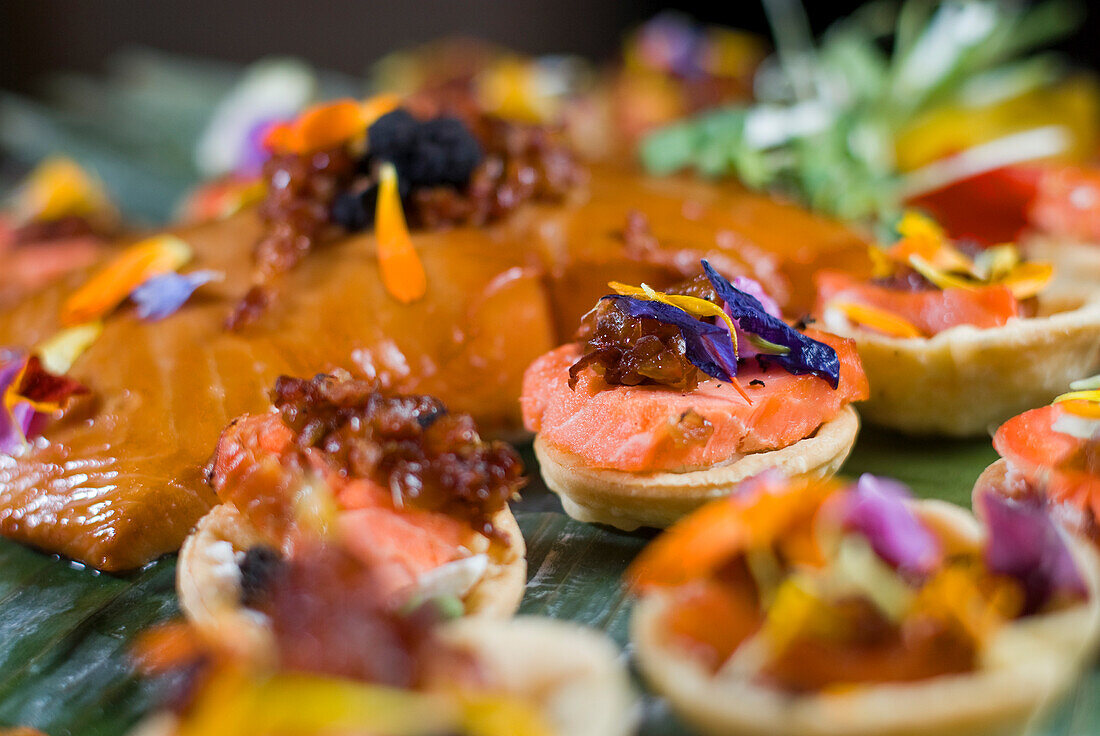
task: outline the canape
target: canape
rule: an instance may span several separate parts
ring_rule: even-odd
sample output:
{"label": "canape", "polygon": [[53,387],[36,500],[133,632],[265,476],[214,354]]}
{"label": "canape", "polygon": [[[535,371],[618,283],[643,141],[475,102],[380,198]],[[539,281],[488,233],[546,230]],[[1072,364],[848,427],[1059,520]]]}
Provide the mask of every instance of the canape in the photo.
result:
{"label": "canape", "polygon": [[200,631],[228,646],[262,650],[270,633],[266,619],[253,605],[265,570],[321,540],[383,573],[386,589],[406,602],[445,594],[461,602],[464,613],[501,617],[516,612],[526,580],[524,539],[506,503],[523,484],[523,463],[508,444],[482,441],[470,416],[450,413],[433,397],[385,394],[367,382],[343,376],[320,375],[310,380],[280,378],[272,394],[276,412],[239,417],[224,431],[207,471],[209,482],[223,503],[205,515],[183,545],[177,573],[181,609]]}
{"label": "canape", "polygon": [[837,471],[854,444],[860,422],[850,403],[867,397],[866,381],[853,342],[813,330],[801,332],[783,321],[775,304],[753,280],[743,278],[730,282],[703,260],[703,274],[667,293],[612,283],[617,293],[604,297],[584,320],[576,342],[559,348],[536,360],[526,373],[521,401],[527,427],[536,433],[534,447],[545,483],[560,496],[566,512],[579,520],[604,523],[628,530],[643,526],[665,526],[714,497],[728,494],[740,481],[771,468],[793,476],[824,477]]}
{"label": "canape", "polygon": [[1027,411],[1009,420],[998,428],[993,439],[994,447],[1002,457],[983,472],[974,486],[974,503],[987,493],[1039,502],[1049,507],[1051,514],[1068,530],[1100,543],[1100,399],[1100,375],[1071,384],[1071,391],[1061,395],[1052,404]]}
{"label": "canape", "polygon": [[646,548],[630,569],[630,583],[640,597],[633,614],[632,635],[642,673],[685,719],[705,732],[779,735],[1004,734],[1021,732],[1067,689],[1094,652],[1100,633],[1100,564],[1092,547],[1062,533],[1039,505],[989,496],[978,507],[979,520],[963,509],[940,501],[913,501],[900,483],[865,475],[855,484],[761,478],[683,520]]}
{"label": "canape", "polygon": [[147,736],[198,734],[369,734],[373,736],[446,736],[459,733],[486,736],[617,736],[632,733],[638,716],[635,697],[617,648],[606,636],[571,623],[533,617],[503,620],[455,617],[450,605],[440,597],[406,605],[386,593],[387,573],[373,564],[362,565],[322,542],[277,565],[267,573],[265,611],[271,623],[267,657],[243,656],[239,649],[226,650],[186,625],[177,624],[145,633],[135,649],[136,661],[144,673],[184,672],[163,710],[145,719],[133,733]]}
{"label": "canape", "polygon": [[1003,245],[969,256],[952,244],[934,222],[911,212],[898,223],[899,241],[887,249],[872,249],[878,262],[876,277],[868,282],[837,271],[824,270],[817,275],[818,299],[816,313],[827,329],[855,340],[871,385],[871,397],[863,406],[863,415],[871,422],[908,433],[976,436],[1024,409],[1049,401],[1067,382],[1088,375],[1100,360],[1100,299],[1044,290],[1054,273],[1050,264],[1022,261],[1015,246]]}

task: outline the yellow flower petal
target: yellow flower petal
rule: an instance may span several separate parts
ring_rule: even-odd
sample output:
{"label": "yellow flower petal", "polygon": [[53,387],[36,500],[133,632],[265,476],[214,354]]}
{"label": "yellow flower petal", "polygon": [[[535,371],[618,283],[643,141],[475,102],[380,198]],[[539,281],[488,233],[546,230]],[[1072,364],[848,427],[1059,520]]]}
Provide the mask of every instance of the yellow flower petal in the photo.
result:
{"label": "yellow flower petal", "polygon": [[1054,276],[1054,268],[1052,264],[1044,262],[1030,262],[1018,265],[1007,274],[994,282],[1001,284],[1009,288],[1017,299],[1027,299],[1035,296],[1045,288]]}
{"label": "yellow flower petal", "polygon": [[44,368],[49,372],[56,375],[66,374],[79,356],[99,337],[103,329],[103,321],[98,320],[61,330],[39,345],[33,352],[38,355]]}

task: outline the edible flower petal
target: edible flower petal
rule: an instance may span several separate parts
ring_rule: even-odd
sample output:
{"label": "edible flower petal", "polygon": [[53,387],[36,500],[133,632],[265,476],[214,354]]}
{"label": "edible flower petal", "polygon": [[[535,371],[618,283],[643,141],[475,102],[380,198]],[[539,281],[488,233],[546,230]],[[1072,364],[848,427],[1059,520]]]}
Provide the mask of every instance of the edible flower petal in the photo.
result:
{"label": "edible flower petal", "polygon": [[38,357],[18,351],[7,351],[0,356],[0,454],[15,454],[24,448],[28,440],[40,432],[50,414],[60,409],[71,396],[87,392],[86,388],[68,377],[53,375],[44,369]]}
{"label": "edible flower petal", "polygon": [[988,249],[971,259],[950,242],[945,232],[932,220],[918,213],[910,211],[905,214],[896,229],[902,237],[899,241],[885,250],[872,248],[875,278],[892,276],[900,266],[908,266],[925,278],[928,282],[941,289],[955,288],[972,290],[985,286],[1002,285],[1008,288],[1018,300],[1035,296],[1050,282],[1054,274],[1053,266],[1045,262],[1024,262],[1015,244],[1004,243]]}
{"label": "edible flower petal", "polygon": [[38,345],[34,352],[41,360],[43,367],[51,373],[59,375],[67,373],[80,355],[99,337],[103,329],[102,321],[91,322],[62,330]]}
{"label": "edible flower petal", "polygon": [[972,263],[963,253],[951,245],[945,232],[935,221],[915,211],[906,211],[895,228],[902,238],[887,250],[887,254],[896,261],[904,263],[909,261],[915,256],[937,271],[957,271],[968,272],[972,270]]}
{"label": "edible flower petal", "polygon": [[361,104],[353,99],[347,98],[308,107],[293,122],[276,124],[267,131],[263,140],[264,147],[275,153],[286,153],[305,154],[339,145],[364,134],[368,125]]}
{"label": "edible flower petal", "polygon": [[678,328],[685,341],[686,355],[691,363],[708,375],[726,382],[734,382],[737,368],[737,356],[727,330],[724,326],[701,321],[677,305],[666,302],[621,295],[613,295],[604,298],[616,301],[617,306],[630,317],[655,319]]}
{"label": "edible flower petal", "polygon": [[1054,276],[1054,268],[1052,264],[1044,262],[1020,263],[1008,272],[991,280],[1007,287],[1017,299],[1027,299],[1035,296],[1044,289]]}
{"label": "edible flower petal", "polygon": [[1088,591],[1062,534],[1043,506],[1032,500],[1008,498],[1000,494],[986,493],[978,497],[978,510],[988,530],[988,537],[984,554],[985,565],[993,572],[1013,577],[1022,583],[1026,591],[1025,611],[1037,611],[1052,598],[1065,594],[1084,597]]}
{"label": "edible flower petal", "polygon": [[143,320],[154,321],[162,319],[172,314],[182,307],[199,287],[207,283],[225,278],[221,272],[210,270],[200,270],[184,275],[174,272],[170,272],[153,277],[135,289],[130,295],[131,300],[137,305],[138,316]]}
{"label": "edible flower petal", "polygon": [[844,526],[858,532],[867,539],[875,553],[885,561],[904,573],[926,575],[935,570],[942,561],[943,551],[939,540],[912,512],[906,503],[911,497],[909,490],[901,483],[864,473],[847,496],[844,514]]}
{"label": "edible flower petal", "polygon": [[108,209],[110,205],[100,183],[71,159],[59,156],[44,159],[29,175],[22,187],[16,205],[17,216],[23,221],[51,221],[70,216],[86,217]]}
{"label": "edible flower petal", "polygon": [[735,556],[756,549],[779,547],[788,563],[796,565],[819,566],[824,562],[813,535],[813,520],[824,500],[839,489],[838,482],[831,480],[789,480],[776,473],[768,472],[742,483],[733,495],[713,501],[675,524],[646,547],[630,566],[626,577],[632,588],[639,591],[685,585],[710,575]]}
{"label": "edible flower petal", "polygon": [[0,359],[0,394],[5,398],[0,407],[0,453],[9,455],[17,453],[24,445],[27,429],[25,412],[21,409],[19,415],[15,414],[16,405],[8,407],[8,397],[14,395],[13,386],[17,388],[17,382],[23,369],[24,357],[9,356],[5,359]]}
{"label": "edible flower petal", "polygon": [[734,357],[738,357],[738,347],[736,337],[736,327],[727,313],[716,304],[706,299],[691,296],[668,294],[656,291],[644,283],[639,287],[634,287],[614,281],[609,283],[609,287],[615,290],[618,294],[653,301],[664,303],[682,310],[695,317],[717,317],[724,321],[732,338]]}
{"label": "edible flower petal", "polygon": [[61,321],[64,326],[72,326],[102,318],[126,299],[134,289],[155,276],[174,271],[186,264],[192,257],[191,248],[186,242],[176,236],[164,234],[152,237],[129,247],[69,297],[62,306]]}
{"label": "edible flower petal", "polygon": [[740,330],[762,338],[772,344],[789,348],[789,352],[784,354],[773,354],[761,353],[759,359],[778,365],[793,375],[812,374],[827,380],[834,389],[838,387],[840,374],[840,360],[835,350],[826,344],[814,340],[799,332],[768,312],[760,301],[751,295],[738,289],[714,269],[707,261],[702,260],[704,271],[718,295],[725,303],[725,309]]}
{"label": "edible flower petal", "polygon": [[1092,419],[1100,419],[1100,389],[1086,389],[1068,392],[1055,398],[1053,403],[1060,405],[1065,412],[1081,417]]}
{"label": "edible flower petal", "polygon": [[426,292],[426,276],[421,261],[414,248],[406,223],[399,192],[396,170],[392,164],[388,163],[381,166],[375,217],[375,233],[382,281],[388,292],[398,301],[407,304],[422,298]]}
{"label": "edible flower petal", "polygon": [[840,300],[834,300],[828,303],[828,308],[838,310],[850,321],[860,326],[869,328],[891,337],[908,338],[916,338],[923,337],[924,333],[917,327],[907,320],[891,312],[867,305]]}

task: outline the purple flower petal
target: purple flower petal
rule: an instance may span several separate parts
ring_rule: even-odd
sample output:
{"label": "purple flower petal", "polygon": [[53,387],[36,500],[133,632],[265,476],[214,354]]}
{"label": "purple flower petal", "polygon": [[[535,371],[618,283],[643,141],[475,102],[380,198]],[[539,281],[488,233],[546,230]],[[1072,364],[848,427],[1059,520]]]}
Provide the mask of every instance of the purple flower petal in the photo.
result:
{"label": "purple flower petal", "polygon": [[988,529],[988,536],[984,557],[987,567],[993,572],[1014,577],[1023,584],[1026,592],[1025,612],[1033,612],[1040,609],[1050,598],[1059,593],[1086,595],[1087,589],[1061,533],[1039,501],[1027,499],[1011,499],[995,493],[985,493],[978,498],[978,509]]}
{"label": "purple flower petal", "polygon": [[192,295],[199,287],[211,281],[222,278],[222,273],[211,270],[202,270],[183,275],[171,272],[151,278],[138,287],[130,294],[130,298],[136,303],[138,316],[144,320],[154,321],[162,319],[176,312]]}
{"label": "purple flower petal", "polygon": [[633,297],[612,295],[604,298],[615,300],[618,307],[627,315],[637,318],[652,318],[679,328],[686,345],[686,356],[690,362],[705,373],[720,380],[731,382],[737,370],[737,359],[726,327],[702,321],[678,308],[661,302],[638,299]]}
{"label": "purple flower petal", "polygon": [[26,412],[22,407],[30,407],[24,402],[17,404],[9,410],[4,399],[12,385],[19,375],[26,361],[26,356],[16,352],[6,352],[0,359],[0,453],[11,455],[19,451],[25,444],[26,431],[29,425],[29,418],[25,416]]}
{"label": "purple flower petal", "polygon": [[704,271],[718,295],[725,303],[726,310],[740,329],[775,344],[789,348],[789,352],[782,355],[760,353],[758,359],[777,364],[793,375],[810,374],[825,378],[835,390],[839,384],[840,361],[836,351],[828,345],[814,340],[799,332],[774,315],[755,297],[739,289],[719,274],[707,261],[702,260]]}
{"label": "purple flower petal", "polygon": [[901,571],[912,574],[924,575],[933,571],[942,560],[942,548],[938,539],[912,512],[905,503],[912,495],[902,483],[864,473],[850,493],[844,515],[844,523],[847,528],[857,531],[865,537],[879,557]]}
{"label": "purple flower petal", "polygon": [[766,313],[774,317],[778,318],[782,317],[781,309],[776,301],[768,295],[761,284],[755,280],[744,276],[736,276],[731,284],[740,291],[751,296],[760,302]]}

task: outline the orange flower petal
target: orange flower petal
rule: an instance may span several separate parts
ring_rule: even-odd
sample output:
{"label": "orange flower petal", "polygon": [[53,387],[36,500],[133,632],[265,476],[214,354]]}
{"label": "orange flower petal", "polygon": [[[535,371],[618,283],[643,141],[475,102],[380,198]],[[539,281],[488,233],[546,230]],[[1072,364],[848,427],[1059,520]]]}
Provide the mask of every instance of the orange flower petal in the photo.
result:
{"label": "orange flower petal", "polygon": [[189,261],[192,255],[190,246],[178,237],[170,235],[159,235],[140,242],[128,248],[69,297],[63,304],[60,319],[63,325],[69,327],[99,319],[111,311],[127,298],[134,289],[152,277],[176,270]]}
{"label": "orange flower petal", "polygon": [[407,304],[422,298],[426,292],[426,276],[421,262],[412,243],[407,227],[398,190],[396,171],[391,163],[381,167],[375,218],[375,231],[382,281],[387,290],[396,300]]}
{"label": "orange flower petal", "polygon": [[675,587],[706,577],[717,567],[735,555],[752,548],[769,546],[779,542],[786,552],[797,550],[805,563],[814,564],[820,561],[820,552],[806,545],[813,520],[822,501],[840,486],[833,481],[783,481],[779,486],[768,480],[761,480],[749,488],[734,491],[735,495],[709,503],[671,527],[644,549],[628,570],[626,579],[636,591],[658,587]]}
{"label": "orange flower petal", "polygon": [[891,337],[908,338],[924,337],[922,331],[911,323],[900,316],[879,308],[857,303],[835,300],[826,306],[838,309],[842,313],[852,322],[862,327],[866,327]]}
{"label": "orange flower petal", "polygon": [[345,99],[309,108],[301,114],[294,124],[297,136],[295,153],[307,153],[333,147],[349,141],[364,133],[367,127],[367,123],[363,109],[357,101],[350,99]]}

